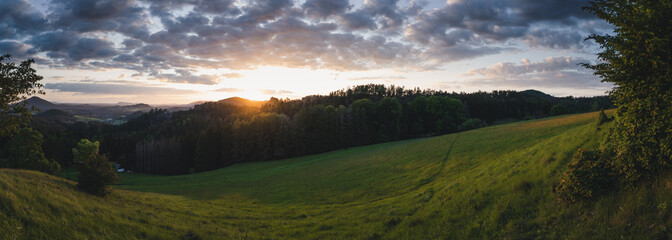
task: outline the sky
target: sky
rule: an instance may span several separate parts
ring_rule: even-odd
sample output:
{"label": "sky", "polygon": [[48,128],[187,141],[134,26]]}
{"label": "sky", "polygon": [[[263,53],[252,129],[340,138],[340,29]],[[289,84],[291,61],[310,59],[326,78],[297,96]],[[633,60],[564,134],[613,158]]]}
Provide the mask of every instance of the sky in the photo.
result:
{"label": "sky", "polygon": [[45,100],[66,103],[103,103],[130,102],[156,104],[186,103],[204,100],[216,100],[237,96],[261,101],[271,97],[296,99],[307,95],[322,94],[352,86],[371,83],[459,92],[536,89],[555,96],[588,96],[603,95],[612,88],[579,64],[597,62],[598,44],[583,40],[591,34],[609,34],[613,26],[580,9],[588,4],[588,0],[449,0],[445,1],[401,0],[101,0],[0,0],[0,54],[9,53],[16,62],[31,58],[36,60],[35,68],[44,78]]}

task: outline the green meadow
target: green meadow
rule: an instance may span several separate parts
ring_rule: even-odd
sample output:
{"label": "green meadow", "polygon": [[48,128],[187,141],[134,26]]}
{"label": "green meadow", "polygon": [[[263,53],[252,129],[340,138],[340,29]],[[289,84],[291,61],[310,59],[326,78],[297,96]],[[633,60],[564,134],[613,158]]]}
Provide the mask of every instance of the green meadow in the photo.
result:
{"label": "green meadow", "polygon": [[112,194],[104,198],[92,196],[78,191],[72,181],[32,171],[0,169],[0,239],[441,239],[664,239],[669,237],[672,209],[672,177],[662,177],[644,186],[623,190],[592,202],[563,205],[552,190],[578,148],[597,148],[608,132],[609,124],[596,127],[597,112],[499,125],[453,134],[351,148],[322,154],[275,161],[240,164],[213,171],[179,176],[162,176],[139,174],[122,174]]}

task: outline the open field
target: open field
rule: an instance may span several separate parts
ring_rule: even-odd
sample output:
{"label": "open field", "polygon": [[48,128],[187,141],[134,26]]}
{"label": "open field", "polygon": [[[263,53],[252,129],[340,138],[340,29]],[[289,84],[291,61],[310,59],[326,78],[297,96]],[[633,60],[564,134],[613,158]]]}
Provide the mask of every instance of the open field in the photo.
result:
{"label": "open field", "polygon": [[595,124],[597,112],[500,125],[444,136],[385,143],[278,161],[241,164],[209,172],[177,176],[160,176],[137,174],[124,174],[112,195],[103,199],[78,192],[71,181],[31,171],[0,169],[0,230],[0,239],[39,239],[46,238],[79,239],[181,239],[196,235],[206,239],[479,239],[485,238],[535,239],[631,238],[635,236],[647,238],[666,237],[672,211],[672,178],[663,178],[648,188],[623,190],[619,194],[603,198],[594,203],[565,206],[557,201],[552,189],[578,147],[596,148],[607,133],[605,124],[600,131]]}

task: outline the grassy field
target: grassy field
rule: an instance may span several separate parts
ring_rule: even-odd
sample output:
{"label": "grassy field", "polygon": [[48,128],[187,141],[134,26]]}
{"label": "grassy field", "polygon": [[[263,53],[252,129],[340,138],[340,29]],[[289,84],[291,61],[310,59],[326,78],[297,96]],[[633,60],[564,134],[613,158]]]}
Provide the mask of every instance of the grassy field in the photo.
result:
{"label": "grassy field", "polygon": [[639,188],[627,189],[594,202],[565,206],[558,202],[553,190],[573,154],[579,147],[596,148],[607,132],[605,124],[600,131],[595,125],[597,113],[590,113],[499,125],[445,136],[385,143],[278,161],[242,164],[204,173],[178,176],[159,176],[139,174],[124,174],[112,195],[103,199],[78,192],[71,181],[30,171],[0,169],[0,235],[0,239],[181,239],[196,236],[206,239],[485,239],[646,239],[667,238],[672,212],[672,177],[663,177],[658,181]]}

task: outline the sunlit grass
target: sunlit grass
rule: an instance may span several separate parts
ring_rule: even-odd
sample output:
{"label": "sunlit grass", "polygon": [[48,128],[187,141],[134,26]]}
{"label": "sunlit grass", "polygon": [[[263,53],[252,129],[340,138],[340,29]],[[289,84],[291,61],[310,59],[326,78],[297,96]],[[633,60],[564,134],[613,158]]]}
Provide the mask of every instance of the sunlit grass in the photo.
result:
{"label": "sunlit grass", "polygon": [[596,148],[608,132],[595,126],[597,112],[499,125],[455,134],[359,147],[310,156],[277,161],[241,164],[209,172],[178,176],[160,176],[140,174],[124,174],[114,193],[103,199],[78,192],[70,181],[30,171],[0,170],[0,230],[0,239],[46,239],[55,237],[65,239],[182,239],[191,231],[205,239],[476,239],[490,238],[524,239],[537,238],[546,239],[627,238],[640,237],[647,238],[665,236],[672,210],[672,178],[664,178],[649,188],[627,190],[591,204],[585,203],[569,206],[560,205],[552,190],[573,154],[579,147]]}

